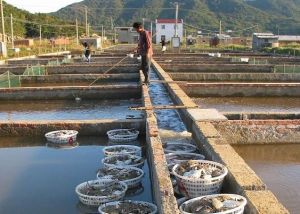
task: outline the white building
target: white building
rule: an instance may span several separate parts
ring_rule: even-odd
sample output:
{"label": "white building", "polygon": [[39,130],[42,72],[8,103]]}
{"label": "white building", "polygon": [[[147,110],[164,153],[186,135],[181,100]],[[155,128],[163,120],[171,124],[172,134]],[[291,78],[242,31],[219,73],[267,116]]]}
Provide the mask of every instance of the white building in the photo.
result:
{"label": "white building", "polygon": [[[175,27],[176,19],[157,19],[156,22],[156,44],[158,44],[162,41],[160,40],[164,40],[167,42],[171,41],[172,37],[176,36],[175,35]],[[183,21],[182,19],[178,19],[177,24],[177,35],[180,39],[181,43],[183,40]]]}

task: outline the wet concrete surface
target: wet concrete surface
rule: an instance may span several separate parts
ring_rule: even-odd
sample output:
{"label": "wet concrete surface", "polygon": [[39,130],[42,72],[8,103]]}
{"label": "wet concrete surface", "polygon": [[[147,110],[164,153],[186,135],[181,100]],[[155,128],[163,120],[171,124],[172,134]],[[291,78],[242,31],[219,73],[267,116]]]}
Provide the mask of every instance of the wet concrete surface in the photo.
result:
{"label": "wet concrete surface", "polygon": [[24,101],[1,101],[0,106],[0,120],[73,120],[96,119],[126,119],[126,116],[129,115],[140,116],[141,112],[134,111],[128,110],[128,107],[140,105],[141,101],[139,99],[123,100],[81,100],[80,102],[76,102],[74,98],[74,100],[46,100],[30,101],[32,100]]}
{"label": "wet concrete surface", "polygon": [[300,186],[300,144],[287,144],[283,145],[232,145],[235,149],[247,163],[262,179],[267,185],[267,186],[278,198],[292,214],[296,214],[299,213],[300,207],[300,194],[299,190]]}
{"label": "wet concrete surface", "polygon": [[296,97],[297,98],[291,97],[293,98],[287,97],[226,97],[206,97],[204,98],[193,98],[194,102],[202,108],[215,108],[221,112],[279,112],[284,113],[293,112],[300,112],[300,98]]}
{"label": "wet concrete surface", "polygon": [[[78,137],[79,147],[72,149],[56,149],[45,146],[46,140],[42,137],[40,138],[0,138],[0,167],[1,171],[0,176],[0,213],[28,214],[35,213],[52,214],[79,213],[83,214],[88,213],[98,213],[96,208],[88,207],[80,203],[75,191],[75,187],[79,184],[88,180],[96,179],[96,172],[102,165],[100,160],[104,157],[102,149],[108,142],[107,138],[91,137]],[[152,194],[150,176],[147,162],[146,160],[143,169],[146,174],[143,179],[142,185],[139,189],[135,189],[136,193],[127,194],[125,199],[140,200],[152,202]],[[136,143],[138,145],[144,145],[144,141],[142,140]]]}

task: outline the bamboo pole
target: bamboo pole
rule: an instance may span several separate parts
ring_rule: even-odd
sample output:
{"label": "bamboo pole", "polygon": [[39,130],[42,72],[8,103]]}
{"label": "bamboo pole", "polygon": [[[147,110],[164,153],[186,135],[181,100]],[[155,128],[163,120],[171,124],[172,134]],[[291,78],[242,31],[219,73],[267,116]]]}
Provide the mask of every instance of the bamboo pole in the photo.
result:
{"label": "bamboo pole", "polygon": [[132,110],[161,110],[176,109],[185,109],[198,108],[198,106],[178,106],[166,105],[162,105],[160,106],[154,106],[138,107],[130,107],[127,109]]}

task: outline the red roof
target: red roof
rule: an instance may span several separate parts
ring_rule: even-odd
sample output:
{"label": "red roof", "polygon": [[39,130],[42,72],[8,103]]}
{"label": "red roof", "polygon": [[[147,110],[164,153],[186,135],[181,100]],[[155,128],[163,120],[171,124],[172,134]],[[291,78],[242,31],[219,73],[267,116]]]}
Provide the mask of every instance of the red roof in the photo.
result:
{"label": "red roof", "polygon": [[[176,23],[176,19],[157,19],[157,21],[156,19],[157,23],[174,23],[175,24]],[[177,23],[181,23],[184,21],[182,19],[178,19]]]}

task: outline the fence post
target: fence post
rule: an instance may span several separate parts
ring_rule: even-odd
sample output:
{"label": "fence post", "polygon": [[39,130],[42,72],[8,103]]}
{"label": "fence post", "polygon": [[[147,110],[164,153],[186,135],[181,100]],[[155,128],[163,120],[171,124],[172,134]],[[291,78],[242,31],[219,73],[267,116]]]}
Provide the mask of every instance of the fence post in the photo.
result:
{"label": "fence post", "polygon": [[8,70],[8,87],[11,88],[10,76],[10,72]]}

